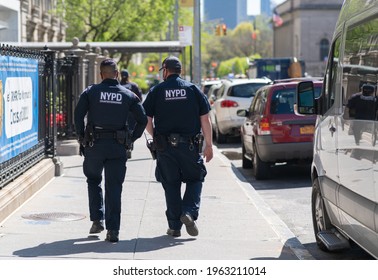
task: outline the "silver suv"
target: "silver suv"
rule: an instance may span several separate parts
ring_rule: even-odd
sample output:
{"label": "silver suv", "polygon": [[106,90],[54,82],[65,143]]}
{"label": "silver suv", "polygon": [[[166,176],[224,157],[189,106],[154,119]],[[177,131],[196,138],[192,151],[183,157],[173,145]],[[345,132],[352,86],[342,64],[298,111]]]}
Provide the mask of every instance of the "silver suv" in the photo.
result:
{"label": "silver suv", "polygon": [[244,121],[244,117],[237,116],[237,110],[242,109],[247,109],[249,106],[257,90],[263,86],[273,82],[269,79],[234,79],[232,80],[223,80],[220,88],[216,91],[216,95],[209,96],[211,107],[210,116],[213,128],[215,138],[218,143],[225,143],[227,139],[227,136],[240,136],[240,128]]}

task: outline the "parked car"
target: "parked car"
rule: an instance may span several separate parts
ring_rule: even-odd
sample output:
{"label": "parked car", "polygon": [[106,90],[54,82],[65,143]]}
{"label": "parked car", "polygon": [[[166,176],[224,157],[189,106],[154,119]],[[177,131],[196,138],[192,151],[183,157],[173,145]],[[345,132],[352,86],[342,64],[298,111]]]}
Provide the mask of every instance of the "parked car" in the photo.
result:
{"label": "parked car", "polygon": [[218,143],[225,143],[228,136],[240,136],[240,126],[242,125],[244,118],[236,115],[236,111],[239,109],[247,109],[256,92],[259,88],[272,82],[270,79],[234,79],[232,80],[223,80],[220,88],[216,91],[216,95],[212,96],[210,102],[212,103],[211,107],[210,116],[214,133],[215,139]]}
{"label": "parked car", "polygon": [[215,84],[210,87],[207,94],[208,94],[208,98],[210,105],[214,105],[213,104],[216,99],[217,94],[218,96],[218,91],[222,88],[222,84],[221,82],[216,84]]}
{"label": "parked car", "polygon": [[[296,89],[299,80],[287,80],[289,81],[275,83],[263,87],[258,90],[248,110],[237,110],[238,116],[245,116],[244,122],[241,127],[242,157],[242,168],[253,168],[253,174],[257,180],[268,178],[271,173],[270,167],[277,163],[291,163],[301,161],[311,163],[313,151],[313,137],[316,115],[303,116],[299,116],[294,113],[294,108]],[[322,85],[322,81],[314,81],[314,86],[319,97]]]}
{"label": "parked car", "polygon": [[297,112],[305,115],[313,113],[318,115],[314,138],[313,160],[311,169],[312,187],[312,217],[316,242],[320,249],[327,251],[338,251],[349,247],[352,241],[378,260],[378,148],[376,142],[378,122],[377,109],[377,97],[378,63],[377,57],[378,43],[378,1],[345,0],[342,7],[333,37],[325,73],[323,90],[320,98],[314,98],[314,86],[312,82],[303,82],[298,85],[297,100]]}
{"label": "parked car", "polygon": [[221,82],[221,80],[217,79],[213,80],[207,80],[203,81],[201,85],[201,89],[206,96],[209,97],[209,93],[208,95],[209,90],[213,85],[220,84]]}

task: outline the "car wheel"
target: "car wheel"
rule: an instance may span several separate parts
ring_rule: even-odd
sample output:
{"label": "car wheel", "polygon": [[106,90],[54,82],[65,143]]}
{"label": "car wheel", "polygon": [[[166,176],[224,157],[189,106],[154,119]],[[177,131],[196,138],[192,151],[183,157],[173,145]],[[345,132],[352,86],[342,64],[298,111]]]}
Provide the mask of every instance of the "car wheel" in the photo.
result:
{"label": "car wheel", "polygon": [[318,179],[313,182],[312,193],[312,217],[315,236],[316,242],[319,248],[324,251],[329,251],[327,248],[319,238],[318,235],[319,231],[331,230],[333,227],[331,223],[327,212],[325,206],[323,198],[320,191],[320,187]]}
{"label": "car wheel", "polygon": [[262,161],[259,156],[256,147],[256,145],[254,145],[253,162],[253,174],[256,179],[259,180],[267,179],[269,177],[270,169],[270,164]]}
{"label": "car wheel", "polygon": [[226,143],[227,139],[226,135],[221,133],[219,130],[219,128],[216,128],[216,140],[218,144],[221,144]]}
{"label": "car wheel", "polygon": [[246,159],[245,152],[246,154],[245,148],[243,143],[242,146],[242,168],[247,169],[252,168],[252,161],[247,158]]}

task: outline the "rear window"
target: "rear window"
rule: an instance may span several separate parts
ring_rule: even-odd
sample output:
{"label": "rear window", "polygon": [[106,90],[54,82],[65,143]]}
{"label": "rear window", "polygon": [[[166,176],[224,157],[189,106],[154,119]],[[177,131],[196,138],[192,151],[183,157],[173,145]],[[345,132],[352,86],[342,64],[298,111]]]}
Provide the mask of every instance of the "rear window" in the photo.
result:
{"label": "rear window", "polygon": [[228,94],[229,96],[238,97],[243,97],[247,98],[255,96],[256,91],[263,86],[267,85],[265,84],[267,83],[254,83],[252,84],[243,84],[232,86],[231,89]]}
{"label": "rear window", "polygon": [[[296,89],[294,88],[290,88],[285,89],[281,89],[274,91],[274,92],[272,96],[270,112],[272,114],[293,114],[294,112],[294,103],[295,99],[294,99],[296,92],[295,94]],[[320,97],[321,87],[315,87],[315,97]]]}

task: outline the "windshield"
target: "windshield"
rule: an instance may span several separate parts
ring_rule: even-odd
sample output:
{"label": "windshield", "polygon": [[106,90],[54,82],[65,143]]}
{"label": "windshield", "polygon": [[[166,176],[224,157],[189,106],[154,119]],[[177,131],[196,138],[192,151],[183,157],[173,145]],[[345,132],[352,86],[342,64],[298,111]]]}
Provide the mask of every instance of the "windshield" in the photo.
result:
{"label": "windshield", "polygon": [[[273,114],[289,114],[294,113],[294,98],[296,93],[296,89],[294,88],[290,88],[292,89],[282,89],[276,90],[272,96],[270,112]],[[321,87],[314,87],[315,93],[315,98],[319,97],[321,92]]]}
{"label": "windshield", "polygon": [[265,84],[267,83],[253,83],[249,84],[244,84],[236,85],[231,88],[231,90],[228,95],[230,96],[239,97],[243,97],[247,98],[255,96],[256,91],[263,86],[267,85]]}

